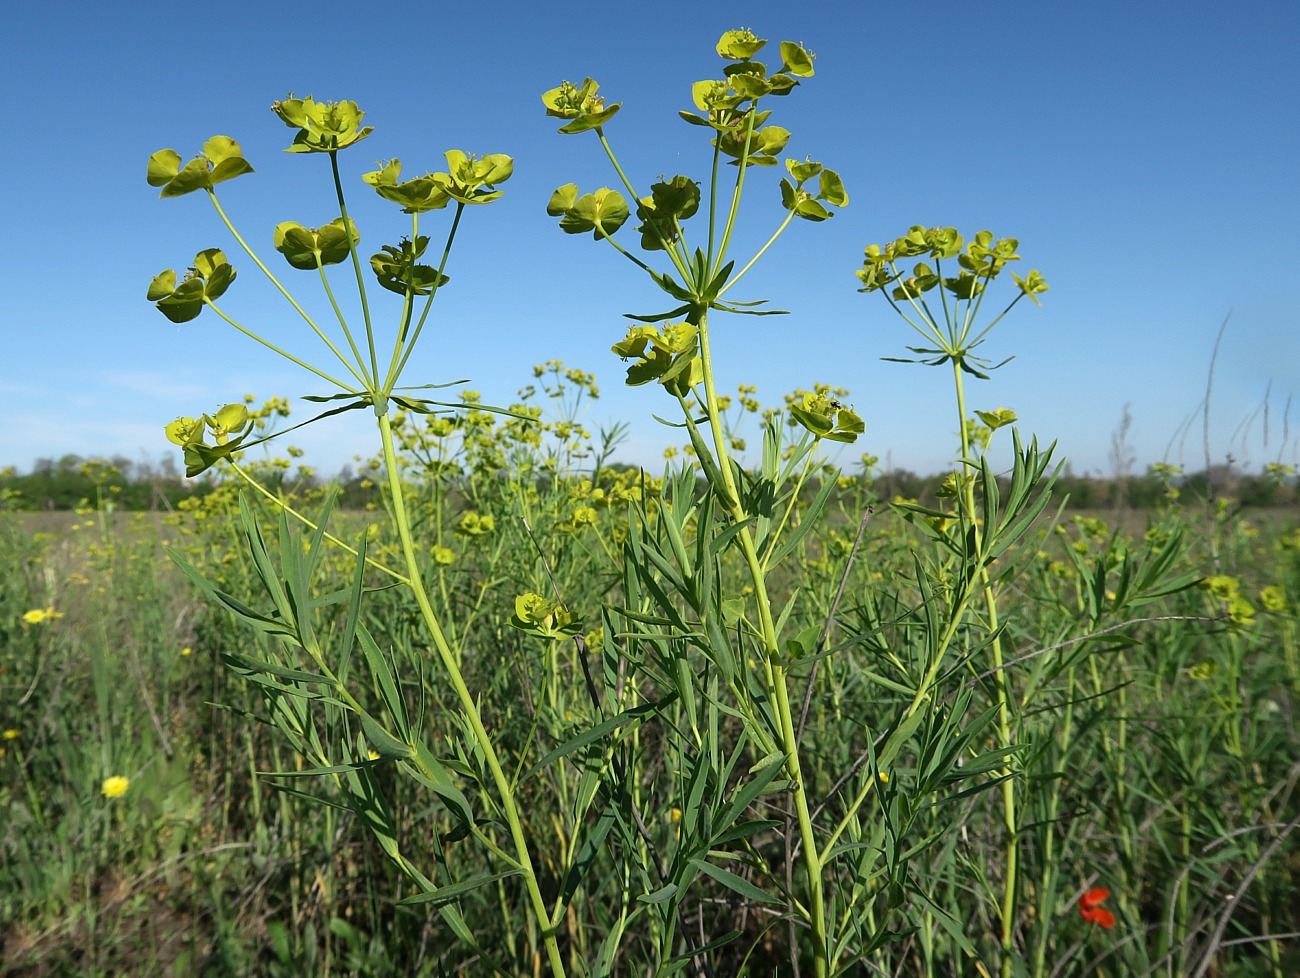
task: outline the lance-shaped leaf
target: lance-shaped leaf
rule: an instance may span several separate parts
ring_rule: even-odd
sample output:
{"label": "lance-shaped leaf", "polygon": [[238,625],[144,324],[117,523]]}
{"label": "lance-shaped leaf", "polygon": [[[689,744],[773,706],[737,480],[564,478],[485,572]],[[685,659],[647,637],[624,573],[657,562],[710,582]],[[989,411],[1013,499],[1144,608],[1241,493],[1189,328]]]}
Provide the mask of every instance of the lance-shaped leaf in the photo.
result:
{"label": "lance-shaped leaf", "polygon": [[356,143],[372,133],[373,127],[361,127],[364,114],[353,101],[317,102],[310,96],[300,99],[290,97],[272,104],[272,110],[286,125],[299,130],[287,152],[301,153],[316,152],[334,152]]}
{"label": "lance-shaped leaf", "polygon": [[557,131],[563,134],[580,133],[601,126],[616,114],[622,106],[620,102],[606,108],[603,98],[596,94],[599,88],[599,84],[588,76],[581,86],[575,86],[567,80],[556,88],[546,92],[541,96],[547,115],[571,121]]}
{"label": "lance-shaped leaf", "polygon": [[381,197],[402,205],[403,212],[413,214],[445,208],[452,198],[445,187],[436,180],[433,173],[404,182],[399,182],[402,166],[399,160],[394,159],[385,163],[380,170],[363,174],[362,180],[372,186]]}
{"label": "lance-shaped leaf", "polygon": [[151,155],[147,169],[147,181],[149,185],[161,188],[160,198],[176,197],[201,189],[210,190],[217,184],[254,170],[243,157],[240,145],[228,136],[213,136],[205,144],[201,153],[181,168],[181,157],[174,150],[164,149]]}
{"label": "lance-shaped leaf", "polygon": [[371,256],[370,263],[380,285],[387,290],[404,295],[408,290],[414,295],[426,295],[450,281],[448,276],[439,274],[436,268],[416,263],[427,247],[429,240],[427,236],[419,235],[413,244],[409,239],[403,239],[399,246],[384,245],[380,253]]}
{"label": "lance-shaped leaf", "polygon": [[[274,246],[286,259],[292,267],[305,270],[314,270],[321,267],[342,262],[350,255],[349,237],[343,221],[341,217],[320,228],[307,228],[296,222],[283,222],[277,225],[274,232]],[[349,221],[352,245],[359,243],[359,235],[354,222]]]}
{"label": "lance-shaped leaf", "polygon": [[609,188],[601,188],[593,193],[579,196],[577,185],[569,184],[556,189],[548,203],[547,213],[553,216],[561,216],[560,226],[566,233],[575,234],[591,231],[594,239],[613,235],[628,219],[630,212],[626,201],[620,193]]}

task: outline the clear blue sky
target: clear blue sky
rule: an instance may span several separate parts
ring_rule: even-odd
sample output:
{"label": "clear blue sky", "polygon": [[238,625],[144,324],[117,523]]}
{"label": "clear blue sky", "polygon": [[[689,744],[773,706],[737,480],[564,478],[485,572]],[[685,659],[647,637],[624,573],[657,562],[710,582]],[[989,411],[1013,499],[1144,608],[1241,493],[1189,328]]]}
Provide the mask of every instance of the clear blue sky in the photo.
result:
{"label": "clear blue sky", "polygon": [[[1058,442],[1077,472],[1107,471],[1110,436],[1130,401],[1140,466],[1159,460],[1203,396],[1213,339],[1230,310],[1211,411],[1215,459],[1296,461],[1300,403],[1291,411],[1290,445],[1281,444],[1286,398],[1300,392],[1300,300],[1293,235],[1300,226],[1300,4],[1287,0],[1241,4],[1094,2],[723,4],[669,1],[651,5],[463,4],[36,5],[6,27],[0,73],[12,112],[0,161],[5,232],[0,237],[0,463],[26,467],[42,455],[164,455],[163,423],[242,397],[323,393],[319,383],[242,338],[209,312],[190,324],[171,325],[143,297],[151,276],[168,267],[183,270],[202,247],[224,247],[241,274],[222,306],[253,328],[315,356],[299,320],[270,293],[200,194],[164,201],[144,181],[149,153],[170,146],[188,160],[211,134],[235,136],[258,171],[222,187],[222,201],[253,246],[284,267],[269,238],[280,220],[319,226],[335,216],[325,158],[281,153],[292,135],[267,108],[287,93],[358,101],[377,132],[340,156],[366,253],[407,233],[406,219],[359,182],[376,160],[399,156],[409,173],[441,168],[444,149],[510,153],[517,163],[503,201],[468,212],[434,326],[408,377],[419,384],[469,377],[488,402],[509,403],[534,365],[555,357],[599,375],[603,394],[586,418],[591,427],[625,418],[634,428],[625,459],[656,464],[668,433],[650,419],[670,409],[657,388],[624,388],[623,366],[608,348],[625,334],[624,312],[653,312],[663,295],[609,248],[560,232],[544,209],[551,190],[572,180],[585,191],[616,182],[593,136],[558,136],[538,94],[590,74],[624,110],[607,130],[633,181],[644,187],[664,173],[707,178],[706,134],[679,121],[693,81],[719,74],[713,45],[723,30],[744,25],[774,42],[795,38],[816,54],[816,77],[775,106],[773,121],[793,131],[787,155],[818,159],[841,172],[852,203],[825,225],[798,222],[738,291],[793,312],[791,317],[727,317],[715,323],[724,383],[756,382],[766,403],[819,380],[849,388],[868,431],[860,446],[903,467],[935,472],[951,457],[954,426],[947,373],[881,361],[915,340],[879,297],[856,293],[862,248],[922,223],[1019,237],[1024,268],[1039,268],[1052,286],[1040,310],[1022,302],[985,347],[991,358],[1017,357],[971,394],[972,408],[1015,407],[1024,430]],[[332,471],[374,444],[359,411],[353,420],[292,436],[322,471]],[[747,238],[762,240],[779,217],[775,174],[754,172]],[[1169,460],[1202,465],[1199,424]],[[328,312],[309,274],[284,270],[313,308]],[[1261,407],[1271,384],[1269,443],[1264,447]]]}

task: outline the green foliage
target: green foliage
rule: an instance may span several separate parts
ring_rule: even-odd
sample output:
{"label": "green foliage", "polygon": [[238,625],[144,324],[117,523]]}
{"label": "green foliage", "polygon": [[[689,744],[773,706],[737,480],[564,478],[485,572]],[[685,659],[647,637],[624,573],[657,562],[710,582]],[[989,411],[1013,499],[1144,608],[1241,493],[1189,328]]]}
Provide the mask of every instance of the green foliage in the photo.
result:
{"label": "green foliage", "polygon": [[[748,384],[724,396],[710,313],[771,314],[727,295],[800,218],[817,225],[849,201],[839,175],[806,157],[775,179],[785,214],[760,249],[743,261],[729,252],[749,195],[793,138],[767,107],[814,77],[812,55],[786,40],[775,71],[756,59],[768,43],[743,29],[720,37],[721,77],[694,84],[684,119],[707,136],[708,182],[678,175],[636,190],[603,131],[616,114],[590,78],[542,96],[563,134],[593,133],[623,189],[559,187],[547,208],[563,229],[633,262],[673,308],[642,316],[613,351],[630,362],[626,381],[669,403],[686,460],[658,477],[610,464],[624,427],[588,432],[581,410],[600,393],[593,376],[548,360],[509,407],[489,407],[475,390],[441,402],[401,380],[437,297],[465,207],[496,201],[514,166],[506,156],[446,152],[446,170],[403,182],[397,160],[360,179],[403,212],[406,235],[375,253],[366,277],[337,152],[373,134],[355,103],[286,98],[273,111],[296,132],[290,153],[327,159],[339,215],[319,229],[280,221],[274,241],[294,269],[317,270],[329,329],[275,277],[228,220],[215,188],[250,169],[234,141],[218,136],[185,168],[171,150],[153,155],[147,180],[167,197],[203,189],[233,239],[334,357],[322,367],[270,343],[216,304],[235,277],[222,251],[201,251],[187,279],[158,275],[147,295],[172,322],[193,320],[204,309],[330,386],[319,416],[280,431],[281,402],[238,402],[171,422],[165,432],[214,488],[165,522],[167,564],[152,528],[119,526],[107,469],[91,469],[97,500],[63,544],[0,526],[0,674],[16,695],[2,724],[0,925],[18,936],[13,966],[72,974],[204,970],[232,974],[974,974],[1203,973],[1212,965],[1284,978],[1297,964],[1283,944],[1296,885],[1292,709],[1300,684],[1294,609],[1300,597],[1300,529],[1263,534],[1220,502],[1195,521],[1172,505],[1189,480],[1161,468],[1162,506],[1143,532],[1123,533],[1094,516],[1060,519],[1055,447],[1020,437],[1011,408],[968,408],[965,385],[993,368],[975,352],[1018,299],[1047,291],[1032,270],[998,316],[981,315],[1019,241],[921,226],[867,254],[860,278],[924,337],[919,362],[951,368],[959,435],[952,469],[925,499],[888,497],[871,454],[848,476],[817,454],[824,441],[850,443],[867,434],[844,389],[818,383],[765,411]],[[248,461],[247,448],[359,407],[375,416],[379,447],[357,488],[372,493],[367,510],[339,514],[336,495],[286,483],[290,460]],[[347,321],[330,282],[351,264],[361,321]],[[419,219],[450,210],[438,263],[421,265],[432,236]],[[399,297],[385,323],[367,299],[374,281]],[[989,447],[1009,429],[1010,471],[995,472]],[[740,464],[748,424],[759,420],[757,464]],[[640,257],[614,238],[635,213]]]}

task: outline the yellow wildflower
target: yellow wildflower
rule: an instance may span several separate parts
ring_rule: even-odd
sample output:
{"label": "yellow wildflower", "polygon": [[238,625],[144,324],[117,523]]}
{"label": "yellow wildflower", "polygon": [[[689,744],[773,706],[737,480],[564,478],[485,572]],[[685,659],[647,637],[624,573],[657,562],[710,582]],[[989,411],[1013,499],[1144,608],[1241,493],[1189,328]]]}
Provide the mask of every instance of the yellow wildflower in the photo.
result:
{"label": "yellow wildflower", "polygon": [[188,656],[192,654],[193,650],[191,646],[186,646],[181,649],[179,654],[182,656]]}
{"label": "yellow wildflower", "polygon": [[9,728],[4,730],[2,735],[4,740],[12,740],[17,739],[20,735],[20,730],[13,728]]}
{"label": "yellow wildflower", "polygon": [[110,799],[119,797],[125,794],[129,786],[129,779],[123,776],[118,775],[107,778],[102,782],[101,792],[105,797]]}
{"label": "yellow wildflower", "polygon": [[29,624],[40,624],[44,622],[64,617],[62,613],[55,611],[53,607],[48,607],[44,609],[35,609],[25,612],[22,616],[22,620]]}

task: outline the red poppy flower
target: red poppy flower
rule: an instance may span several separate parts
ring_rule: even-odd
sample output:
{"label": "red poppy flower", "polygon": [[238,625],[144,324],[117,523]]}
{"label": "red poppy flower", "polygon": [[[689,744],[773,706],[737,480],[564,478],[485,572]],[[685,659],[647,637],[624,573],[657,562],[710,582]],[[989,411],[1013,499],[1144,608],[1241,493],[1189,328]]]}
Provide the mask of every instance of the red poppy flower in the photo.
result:
{"label": "red poppy flower", "polygon": [[1100,905],[1110,896],[1109,890],[1101,887],[1090,888],[1081,898],[1079,904],[1080,914],[1085,921],[1098,925],[1106,929],[1112,928],[1115,923],[1115,918],[1112,912]]}

